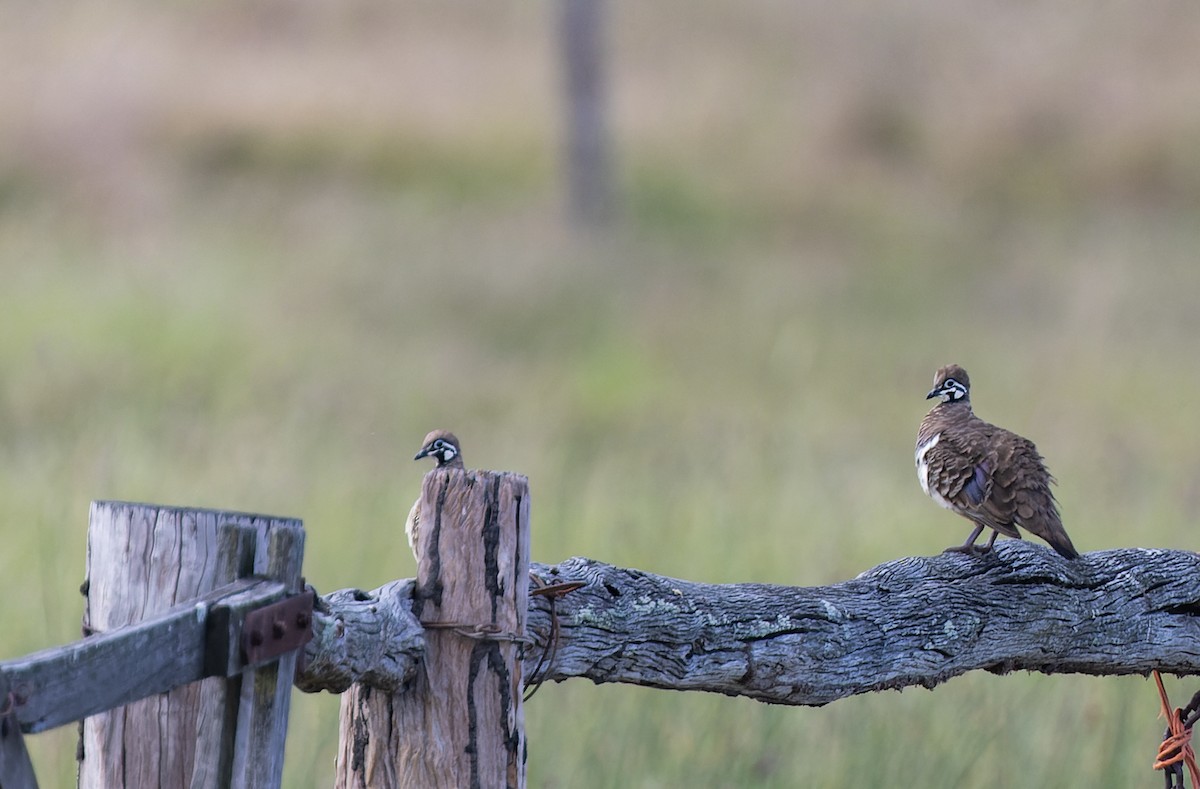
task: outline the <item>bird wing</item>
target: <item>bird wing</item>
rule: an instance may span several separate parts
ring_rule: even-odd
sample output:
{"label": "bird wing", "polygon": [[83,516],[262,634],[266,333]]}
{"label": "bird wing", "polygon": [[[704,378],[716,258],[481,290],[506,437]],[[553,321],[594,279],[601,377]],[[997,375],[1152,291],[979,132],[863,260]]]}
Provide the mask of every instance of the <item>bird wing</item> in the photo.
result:
{"label": "bird wing", "polygon": [[1019,534],[1008,511],[1007,495],[1003,495],[997,507],[997,469],[1001,468],[1000,457],[991,451],[986,451],[992,444],[986,422],[979,427],[966,427],[953,431],[943,431],[937,444],[926,455],[929,485],[958,512],[976,522],[1010,537],[1019,538]]}
{"label": "bird wing", "polygon": [[414,503],[406,520],[405,531],[409,545],[416,557],[417,554],[417,544],[419,536],[420,502],[420,497]]}
{"label": "bird wing", "polygon": [[1071,558],[1078,555],[1062,524],[1056,501],[1050,486],[1054,479],[1046,468],[1042,457],[1032,442],[1018,435],[996,428],[998,435],[992,445],[997,471],[993,476],[991,496],[986,504],[997,515],[1043,539],[1062,555]]}

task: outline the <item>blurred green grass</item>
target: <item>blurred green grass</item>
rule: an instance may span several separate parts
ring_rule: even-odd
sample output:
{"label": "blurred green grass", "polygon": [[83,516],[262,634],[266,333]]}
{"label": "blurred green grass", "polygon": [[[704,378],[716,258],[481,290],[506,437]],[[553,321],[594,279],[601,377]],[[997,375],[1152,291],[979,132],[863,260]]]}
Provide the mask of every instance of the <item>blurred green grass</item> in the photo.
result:
{"label": "blurred green grass", "polygon": [[[426,469],[408,460],[428,428],[445,425],[463,437],[468,464],[521,471],[531,478],[537,561],[580,555],[708,582],[834,583],[896,556],[933,553],[963,538],[966,524],[927,502],[915,481],[910,451],[933,369],[953,359],[971,369],[979,413],[1035,438],[1057,476],[1067,527],[1082,550],[1134,545],[1190,548],[1200,501],[1197,334],[1200,97],[1189,64],[1200,13],[1183,4],[1151,13],[1131,3],[1075,12],[1040,6],[789,8],[757,1],[739,9],[614,5],[614,90],[624,217],[605,237],[573,238],[560,217],[552,27],[542,6],[344,5],[257,3],[150,8],[135,2],[0,9],[0,107],[0,359],[1,581],[13,605],[0,607],[1,658],[77,638],[88,501],[117,498],[299,515],[308,526],[307,577],[321,590],[375,586],[414,570],[399,528]],[[776,709],[744,700],[572,682],[543,688],[528,708],[531,787],[1013,786],[1157,786],[1148,767],[1162,727],[1152,686],[1142,679],[969,675],[935,690],[877,694],[816,709]],[[287,787],[328,786],[337,734],[337,699],[296,695],[288,746]],[[71,782],[74,732],[65,729],[31,739],[44,785]]]}

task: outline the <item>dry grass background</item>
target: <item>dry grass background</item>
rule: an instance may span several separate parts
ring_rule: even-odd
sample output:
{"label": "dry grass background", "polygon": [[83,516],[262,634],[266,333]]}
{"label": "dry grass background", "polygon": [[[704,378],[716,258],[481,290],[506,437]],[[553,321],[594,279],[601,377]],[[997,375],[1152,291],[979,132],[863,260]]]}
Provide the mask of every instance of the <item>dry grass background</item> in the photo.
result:
{"label": "dry grass background", "polygon": [[[561,218],[559,85],[551,5],[307,0],[170,4],[88,1],[0,6],[0,502],[0,659],[77,637],[88,500],[122,498],[303,516],[310,533],[305,575],[322,590],[373,586],[413,571],[399,528],[425,469],[408,460],[429,427],[450,426],[463,437],[469,464],[527,472],[533,489],[536,560],[582,555],[698,580],[830,584],[896,556],[934,552],[964,537],[966,524],[925,501],[914,478],[910,449],[934,367],[954,359],[971,369],[980,414],[1033,437],[1052,463],[1068,528],[1081,550],[1133,545],[1191,548],[1200,500],[1200,418],[1196,416],[1200,217],[1200,6],[1183,2],[1072,7],[1048,3],[612,3],[611,14],[613,117],[624,213],[605,238],[572,238]],[[963,677],[937,690],[871,695],[816,709],[777,709],[742,700],[570,683],[544,688],[528,708],[531,787],[1038,786],[1159,786],[1148,766],[1162,728],[1152,687],[1141,678]],[[328,786],[336,737],[336,698],[295,698],[285,785]],[[39,775],[48,787],[73,780],[73,731],[33,737]],[[1186,679],[1168,685],[1182,699],[1196,687]]]}

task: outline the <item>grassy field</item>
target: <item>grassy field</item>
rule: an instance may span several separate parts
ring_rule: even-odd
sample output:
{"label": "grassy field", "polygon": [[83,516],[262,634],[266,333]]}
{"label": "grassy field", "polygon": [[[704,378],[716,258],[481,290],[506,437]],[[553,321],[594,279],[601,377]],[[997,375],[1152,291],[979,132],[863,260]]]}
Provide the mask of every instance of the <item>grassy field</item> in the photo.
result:
{"label": "grassy field", "polygon": [[[1200,498],[1200,366],[1194,363],[1200,327],[1200,84],[1196,77],[1200,6],[989,4],[792,6],[760,0],[719,8],[680,2],[611,4],[612,94],[623,214],[611,232],[583,239],[565,230],[558,165],[560,125],[552,9],[542,4],[242,2],[152,5],[130,0],[0,8],[0,360],[0,660],[78,637],[88,501],[108,497],[302,516],[309,531],[305,573],[321,592],[412,575],[412,558],[399,531],[426,468],[409,460],[426,430],[443,425],[463,438],[468,466],[518,470],[531,477],[535,560],[581,555],[695,580],[827,585],[899,556],[934,553],[964,538],[968,525],[927,501],[914,478],[911,449],[934,368],[954,360],[971,370],[977,412],[1036,439],[1056,475],[1067,528],[1081,551],[1138,545],[1192,548]],[[1149,766],[1163,727],[1148,680],[976,674],[930,691],[874,694],[815,709],[774,708],[744,700],[573,682],[543,688],[527,709],[531,787],[1161,786]],[[337,732],[337,698],[295,697],[284,784],[298,788],[330,785]],[[43,786],[73,781],[74,732],[68,728],[31,739]],[[1180,704],[1198,683],[1174,680],[1167,687]]]}

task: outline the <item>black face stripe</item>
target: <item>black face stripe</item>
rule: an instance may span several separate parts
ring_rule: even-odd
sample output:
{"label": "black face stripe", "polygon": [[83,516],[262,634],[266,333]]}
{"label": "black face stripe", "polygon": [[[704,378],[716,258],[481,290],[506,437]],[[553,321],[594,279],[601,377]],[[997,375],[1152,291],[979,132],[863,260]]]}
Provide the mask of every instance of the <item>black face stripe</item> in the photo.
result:
{"label": "black face stripe", "polygon": [[940,391],[947,395],[953,400],[957,400],[966,397],[967,393],[966,387],[953,378],[947,378],[940,387]]}
{"label": "black face stripe", "polygon": [[457,448],[452,444],[442,439],[437,439],[433,444],[433,454],[437,455],[441,463],[449,463],[458,453]]}

